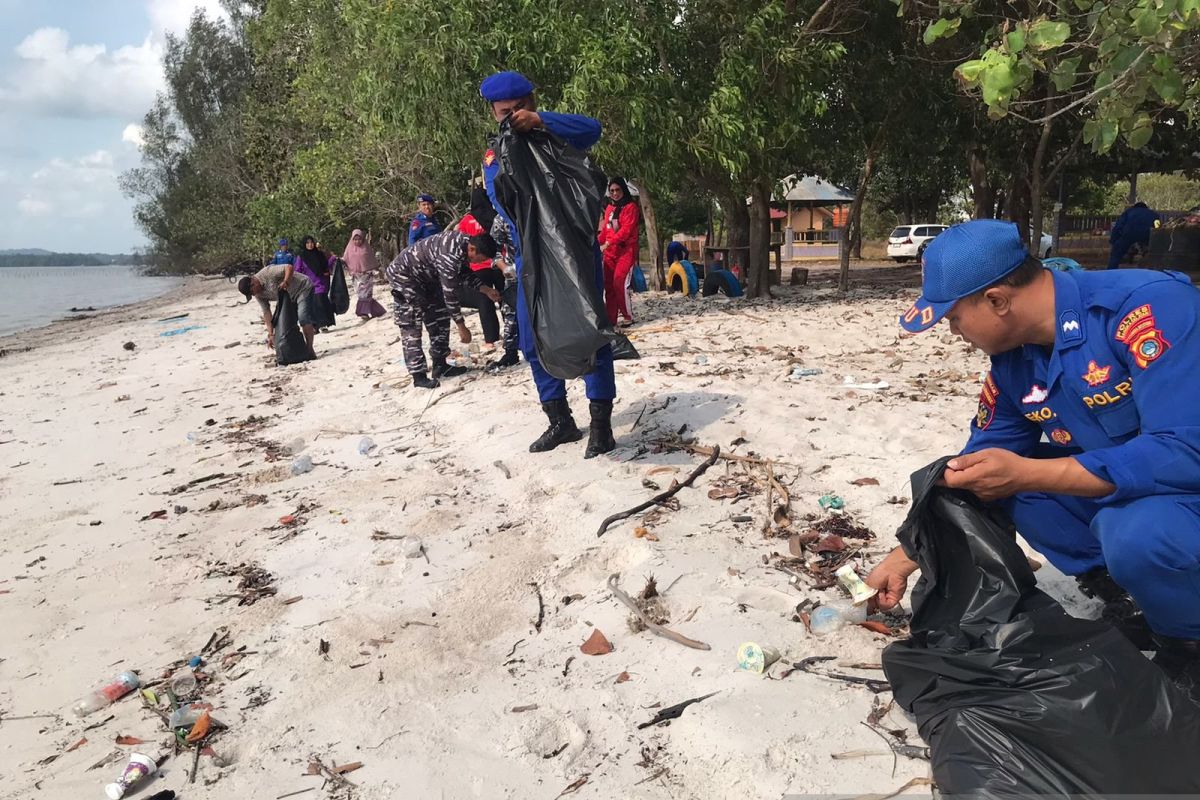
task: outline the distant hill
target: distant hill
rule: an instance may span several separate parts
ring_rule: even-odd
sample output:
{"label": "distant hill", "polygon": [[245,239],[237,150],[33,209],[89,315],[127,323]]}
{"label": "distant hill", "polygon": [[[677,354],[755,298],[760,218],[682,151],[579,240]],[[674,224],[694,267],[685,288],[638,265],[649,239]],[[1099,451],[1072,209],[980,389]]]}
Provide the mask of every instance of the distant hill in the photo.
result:
{"label": "distant hill", "polygon": [[142,257],[134,254],[76,253],[59,253],[36,248],[0,250],[0,267],[59,266],[97,266],[135,264],[142,264]]}

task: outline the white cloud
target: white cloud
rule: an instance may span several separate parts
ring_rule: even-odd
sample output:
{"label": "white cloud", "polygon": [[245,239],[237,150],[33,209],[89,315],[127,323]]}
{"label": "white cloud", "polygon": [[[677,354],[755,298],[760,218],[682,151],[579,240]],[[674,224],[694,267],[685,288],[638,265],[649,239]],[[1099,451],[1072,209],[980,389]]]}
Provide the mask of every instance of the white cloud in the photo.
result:
{"label": "white cloud", "polygon": [[202,8],[210,19],[226,18],[218,0],[149,0],[147,11],[152,23],[155,37],[161,37],[166,33],[180,34],[185,31],[196,8]]}
{"label": "white cloud", "polygon": [[31,174],[26,187],[26,194],[18,203],[18,211],[28,216],[43,216],[52,212],[58,217],[69,219],[94,219],[101,216],[111,204],[120,197],[117,181],[118,171],[112,154],[106,150],[99,150],[75,159],[54,158]]}
{"label": "white cloud", "polygon": [[27,196],[18,201],[17,206],[19,212],[25,216],[47,216],[53,209],[50,203],[46,201]]}
{"label": "white cloud", "polygon": [[122,47],[109,52],[105,45],[71,44],[68,32],[57,28],[41,28],[28,36],[15,48],[19,60],[0,89],[0,103],[37,116],[74,118],[139,117],[150,107],[156,94],[164,85],[161,63],[161,46],[148,37],[141,45]]}
{"label": "white cloud", "polygon": [[143,126],[135,123],[131,123],[125,127],[122,133],[122,141],[126,143],[131,144],[140,149],[145,146],[144,131]]}

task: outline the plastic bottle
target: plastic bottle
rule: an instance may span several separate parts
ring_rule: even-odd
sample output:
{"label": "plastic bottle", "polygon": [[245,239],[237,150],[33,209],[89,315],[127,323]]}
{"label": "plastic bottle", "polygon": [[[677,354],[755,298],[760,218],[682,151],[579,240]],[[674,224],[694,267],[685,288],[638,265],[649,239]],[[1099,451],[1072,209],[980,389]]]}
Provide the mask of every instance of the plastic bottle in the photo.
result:
{"label": "plastic bottle", "polygon": [[412,536],[406,536],[401,543],[402,549],[406,558],[421,558],[424,554],[424,548],[423,543],[418,537]]}
{"label": "plastic bottle", "polygon": [[797,366],[793,368],[792,377],[797,378],[801,378],[814,376],[822,374],[824,372],[819,368]]}
{"label": "plastic bottle", "polygon": [[186,441],[190,444],[195,444],[198,440],[198,435],[194,432],[190,432],[186,434]]}
{"label": "plastic bottle", "polygon": [[298,476],[310,472],[313,468],[313,463],[311,457],[306,454],[298,457],[291,463],[290,468],[293,475]]}
{"label": "plastic bottle", "polygon": [[110,683],[86,695],[73,705],[72,710],[76,716],[83,717],[94,712],[107,707],[122,697],[140,687],[140,680],[136,673],[129,670],[121,673]]}
{"label": "plastic bottle", "polygon": [[848,603],[836,602],[820,606],[815,609],[810,616],[810,627],[813,634],[819,636],[827,636],[850,624],[858,624],[866,620],[866,611],[865,606],[855,606]]}
{"label": "plastic bottle", "polygon": [[376,445],[370,437],[363,437],[360,441],[357,448],[359,455],[367,455],[374,449]]}

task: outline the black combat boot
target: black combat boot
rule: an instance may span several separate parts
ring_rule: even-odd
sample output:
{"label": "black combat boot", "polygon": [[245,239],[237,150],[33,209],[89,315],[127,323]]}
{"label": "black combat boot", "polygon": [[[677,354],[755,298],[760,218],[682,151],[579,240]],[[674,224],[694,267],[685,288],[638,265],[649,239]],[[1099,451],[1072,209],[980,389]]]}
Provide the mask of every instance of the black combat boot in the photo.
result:
{"label": "black combat boot", "polygon": [[515,365],[521,361],[516,348],[511,349],[506,349],[500,358],[488,365],[487,370],[492,372]]}
{"label": "black combat boot", "polygon": [[412,374],[413,384],[415,387],[427,389],[433,389],[438,387],[440,383],[436,380],[428,377],[425,372],[420,372]]}
{"label": "black combat boot", "polygon": [[545,452],[553,449],[559,445],[580,440],[583,435],[577,426],[572,416],[568,402],[565,398],[545,402],[541,405],[550,422],[548,429],[533,443],[529,447],[530,452]]}
{"label": "black combat boot", "polygon": [[464,374],[469,370],[465,367],[457,365],[452,366],[447,363],[446,357],[438,357],[433,359],[432,374],[433,379],[456,377]]}
{"label": "black combat boot", "polygon": [[585,452],[585,459],[590,459],[601,454],[614,450],[616,446],[611,426],[612,400],[594,400],[589,403],[591,417],[588,442]]}
{"label": "black combat boot", "polygon": [[1158,649],[1153,661],[1179,689],[1189,696],[1195,704],[1200,705],[1200,640],[1174,638],[1156,634],[1154,636]]}
{"label": "black combat boot", "polygon": [[1100,618],[1116,628],[1141,650],[1148,651],[1156,649],[1156,642],[1140,608],[1130,594],[1114,580],[1107,569],[1103,567],[1097,567],[1075,578],[1081,592],[1087,597],[1100,600],[1104,603]]}

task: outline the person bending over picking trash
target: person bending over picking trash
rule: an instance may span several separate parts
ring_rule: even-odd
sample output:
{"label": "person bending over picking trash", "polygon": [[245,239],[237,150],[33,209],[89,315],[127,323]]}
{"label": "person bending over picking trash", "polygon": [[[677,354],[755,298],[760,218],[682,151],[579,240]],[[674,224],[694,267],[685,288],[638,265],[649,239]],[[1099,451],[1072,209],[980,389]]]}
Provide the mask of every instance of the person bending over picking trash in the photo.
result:
{"label": "person bending over picking trash", "polygon": [[314,317],[312,284],[304,275],[296,273],[293,264],[268,265],[252,276],[245,276],[239,280],[238,289],[249,302],[251,298],[258,300],[262,310],[263,320],[268,332],[267,346],[274,349],[274,330],[270,301],[278,301],[280,290],[286,291],[297,304],[298,320],[310,354],[315,358],[313,347],[317,321]]}
{"label": "person bending over picking trash", "polygon": [[[400,253],[385,270],[393,295],[395,320],[401,332],[404,359],[416,387],[431,389],[438,386],[438,378],[458,376],[467,370],[462,366],[448,366],[450,321],[454,321],[463,344],[471,342],[471,334],[464,321],[458,295],[460,285],[464,280],[495,302],[500,296],[493,288],[482,286],[469,268],[470,263],[492,258],[496,255],[495,243],[487,233],[469,237],[455,228],[423,239]],[[421,338],[421,323],[430,334],[431,373],[427,373]]]}
{"label": "person bending over picking trash", "polygon": [[[1143,650],[1158,648],[1153,661],[1182,689],[1200,703],[1200,408],[1193,399],[1200,394],[1200,294],[1181,273],[1142,270],[1061,272],[1049,270],[1027,252],[1017,227],[1008,221],[980,220],[953,226],[931,242],[923,257],[923,294],[900,320],[906,331],[923,331],[945,317],[952,332],[992,356],[966,446],[948,465],[942,479],[948,487],[966,490],[1005,509],[1024,538],[1063,572],[1075,577],[1083,593],[1106,601],[1103,615]],[[896,605],[916,564],[898,547],[866,577],[883,609]]]}

